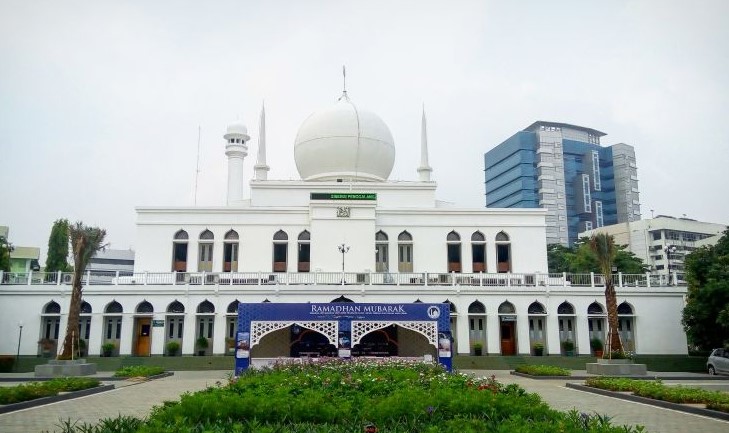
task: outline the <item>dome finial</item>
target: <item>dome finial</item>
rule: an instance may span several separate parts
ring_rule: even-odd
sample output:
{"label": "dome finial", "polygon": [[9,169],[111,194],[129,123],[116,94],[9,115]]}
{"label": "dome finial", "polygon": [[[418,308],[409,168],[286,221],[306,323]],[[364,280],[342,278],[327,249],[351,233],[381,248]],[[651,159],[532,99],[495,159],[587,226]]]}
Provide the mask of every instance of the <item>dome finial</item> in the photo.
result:
{"label": "dome finial", "polygon": [[346,85],[346,68],[344,64],[342,68],[343,78],[343,91],[342,96],[338,99],[339,101],[343,99],[344,99],[348,101],[349,99],[347,94]]}

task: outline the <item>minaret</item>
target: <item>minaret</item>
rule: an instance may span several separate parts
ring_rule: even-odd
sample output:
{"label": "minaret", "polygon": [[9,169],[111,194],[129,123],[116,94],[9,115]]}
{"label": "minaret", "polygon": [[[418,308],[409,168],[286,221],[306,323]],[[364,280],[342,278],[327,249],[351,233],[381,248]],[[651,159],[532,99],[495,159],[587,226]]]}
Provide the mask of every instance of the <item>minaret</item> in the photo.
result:
{"label": "minaret", "polygon": [[421,160],[420,165],[417,170],[421,182],[430,182],[432,169],[429,165],[428,162],[427,136],[426,119],[424,108],[424,105],[423,108],[421,130]]}
{"label": "minaret", "polygon": [[248,147],[246,142],[250,139],[245,125],[240,120],[228,125],[226,134],[224,136],[226,143],[225,153],[228,158],[228,177],[227,204],[229,205],[241,202],[243,199],[244,177],[244,159],[248,153]]}
{"label": "minaret", "polygon": [[256,180],[267,180],[267,174],[270,168],[266,163],[266,146],[265,123],[265,104],[262,108],[260,119],[259,138],[258,152],[257,157],[257,162],[254,168]]}

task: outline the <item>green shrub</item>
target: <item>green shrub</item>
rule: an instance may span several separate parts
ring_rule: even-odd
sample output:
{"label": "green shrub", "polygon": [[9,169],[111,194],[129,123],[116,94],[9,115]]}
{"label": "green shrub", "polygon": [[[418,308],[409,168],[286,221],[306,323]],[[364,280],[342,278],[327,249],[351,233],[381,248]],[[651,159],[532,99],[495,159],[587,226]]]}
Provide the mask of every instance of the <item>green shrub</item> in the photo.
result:
{"label": "green shrub", "polygon": [[520,373],[528,374],[538,376],[571,376],[571,371],[567,369],[555,366],[543,365],[522,365],[516,367],[515,370]]}
{"label": "green shrub", "polygon": [[726,408],[729,407],[729,394],[716,391],[710,391],[698,388],[694,388],[681,386],[666,386],[659,380],[653,381],[613,378],[594,377],[596,378],[589,378],[584,382],[588,386],[614,391],[625,392],[632,392],[638,396],[676,403],[687,404],[705,404],[708,409],[721,410],[729,412]]}
{"label": "green shrub", "polygon": [[117,370],[114,374],[115,377],[148,377],[161,374],[165,371],[163,367],[155,366],[143,366],[129,366],[123,367]]}
{"label": "green shrub", "polygon": [[56,395],[60,392],[68,392],[81,390],[99,386],[100,382],[97,379],[69,377],[67,378],[57,378],[43,382],[33,382],[11,387],[0,387],[0,404],[6,404],[17,403],[34,399]]}

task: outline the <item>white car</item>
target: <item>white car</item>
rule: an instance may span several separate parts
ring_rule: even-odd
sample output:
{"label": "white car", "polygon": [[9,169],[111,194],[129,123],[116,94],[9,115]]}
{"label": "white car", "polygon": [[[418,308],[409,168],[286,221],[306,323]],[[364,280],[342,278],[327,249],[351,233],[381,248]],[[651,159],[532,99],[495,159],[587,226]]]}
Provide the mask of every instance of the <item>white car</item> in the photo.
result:
{"label": "white car", "polygon": [[719,374],[729,374],[729,349],[718,348],[713,350],[709,356],[707,362],[707,368],[708,374],[712,375]]}

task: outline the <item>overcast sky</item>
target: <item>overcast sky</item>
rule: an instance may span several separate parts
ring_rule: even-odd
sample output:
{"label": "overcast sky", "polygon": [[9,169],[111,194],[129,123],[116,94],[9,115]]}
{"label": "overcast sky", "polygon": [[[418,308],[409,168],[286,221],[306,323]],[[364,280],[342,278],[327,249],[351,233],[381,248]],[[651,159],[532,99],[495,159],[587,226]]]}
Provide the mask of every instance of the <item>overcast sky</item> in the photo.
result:
{"label": "overcast sky", "polygon": [[298,179],[292,148],[298,127],[309,114],[336,101],[342,90],[341,66],[346,63],[348,92],[353,102],[380,115],[392,131],[398,155],[391,179],[417,180],[422,104],[428,116],[430,160],[440,199],[471,207],[484,206],[483,153],[538,119],[570,123],[605,131],[604,146],[622,142],[635,146],[643,216],[667,214],[720,223],[729,223],[729,132],[729,1],[455,1],[451,2],[399,1],[98,1],[1,1],[0,6],[0,225],[10,225],[10,240],[17,246],[41,246],[43,261],[52,222],[60,217],[106,228],[112,248],[134,248],[136,205],[193,205],[198,134],[201,127],[198,205],[224,205],[227,172],[222,135],[227,124],[239,117],[247,124],[252,138],[245,166],[247,179],[252,177],[257,145],[259,113],[264,99],[266,108],[269,179]]}

